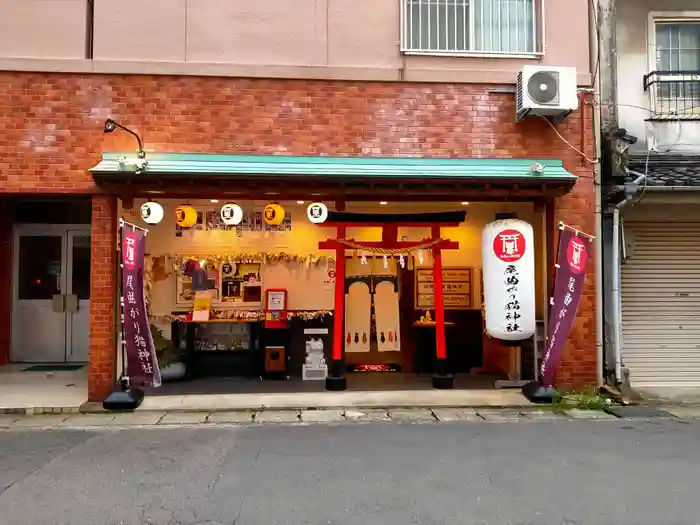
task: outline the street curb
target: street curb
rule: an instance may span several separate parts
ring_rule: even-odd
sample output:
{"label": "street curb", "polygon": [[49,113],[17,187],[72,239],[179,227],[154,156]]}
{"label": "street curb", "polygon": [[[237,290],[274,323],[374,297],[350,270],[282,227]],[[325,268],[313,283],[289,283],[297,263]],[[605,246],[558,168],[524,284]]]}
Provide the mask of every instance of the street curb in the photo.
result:
{"label": "street curb", "polygon": [[0,414],[9,415],[75,414],[113,413],[132,412],[145,413],[154,412],[187,413],[239,412],[268,410],[283,411],[316,410],[341,410],[350,408],[359,410],[394,409],[420,409],[431,410],[436,409],[513,410],[524,411],[551,410],[551,405],[494,405],[476,404],[472,405],[460,404],[443,404],[419,405],[411,404],[371,405],[354,405],[350,407],[344,404],[319,406],[289,405],[282,406],[270,405],[252,405],[220,408],[214,407],[184,408],[138,408],[132,411],[128,410],[122,411],[111,411],[103,408],[102,403],[96,402],[87,402],[79,406],[49,407],[8,407],[0,408]]}
{"label": "street curb", "polygon": [[[204,417],[187,417],[184,412],[124,412],[82,414],[20,415],[0,420],[0,432],[17,430],[26,431],[47,429],[66,430],[113,430],[139,428],[194,428],[282,426],[345,425],[376,423],[410,425],[472,423],[476,422],[491,423],[536,423],[541,422],[564,423],[580,421],[620,421],[620,418],[600,412],[601,417],[591,414],[580,414],[578,418],[575,414],[553,412],[536,408],[527,410],[519,409],[502,410],[491,407],[483,410],[471,409],[454,409],[457,413],[440,413],[440,409],[375,409],[363,414],[353,407],[340,410],[310,410],[230,411],[237,416],[232,419],[212,420],[213,412]],[[316,417],[313,412],[342,412],[336,418]],[[385,415],[378,418],[376,412]],[[600,411],[584,411],[596,413]]]}
{"label": "street curb", "polygon": [[78,414],[82,412],[82,406],[67,406],[63,407],[6,407],[0,408],[0,414],[5,415],[33,415],[56,414]]}
{"label": "street curb", "polygon": [[[254,405],[218,408],[214,407],[182,408],[138,408],[134,410],[112,411],[104,409],[101,403],[95,402],[87,402],[80,406],[52,407],[32,407],[0,408],[0,415],[35,415],[58,414],[74,415],[78,414],[157,413],[165,412],[170,413],[216,413],[239,412],[279,411],[280,412],[293,411],[360,410],[392,410],[409,409],[414,410],[421,409],[431,411],[437,409],[478,410],[493,410],[527,412],[548,411],[554,411],[554,407],[550,405],[525,405],[521,406],[507,405],[461,405],[457,404],[447,405],[438,404],[428,405],[393,404],[389,405],[359,405],[349,406],[345,405],[329,406],[278,406]],[[620,418],[612,412],[610,408],[601,412]],[[669,408],[690,407],[690,405],[675,405]],[[675,417],[670,413],[662,417]],[[668,404],[664,408],[669,409]]]}
{"label": "street curb", "polygon": [[[384,410],[424,410],[432,413],[436,410],[457,410],[492,411],[515,412],[523,414],[545,412],[551,412],[555,415],[570,419],[576,419],[568,416],[565,412],[559,413],[550,405],[509,406],[503,405],[487,405],[417,406],[413,405],[359,406],[312,407],[292,406],[279,407],[273,406],[251,406],[243,408],[227,408],[159,409],[113,410],[105,410],[100,403],[86,403],[79,408],[73,407],[67,407],[62,412],[55,409],[44,411],[25,409],[3,413],[14,415],[29,415],[62,414],[72,415],[81,414],[87,415],[94,414],[122,414],[126,413],[147,414],[167,413],[172,414],[187,414],[244,413],[273,412],[309,412],[316,411],[321,412],[337,410],[371,411]],[[617,418],[619,417],[607,411],[598,411]]]}
{"label": "street curb", "polygon": [[[438,409],[511,410],[524,411],[551,410],[550,405],[526,405],[522,406],[504,405],[426,405],[402,404],[382,405],[354,405],[350,407],[340,404],[339,405],[309,406],[300,405],[296,406],[255,405],[241,406],[233,408],[228,407],[220,408],[184,408],[180,409],[166,408],[137,408],[132,412],[145,413],[154,412],[183,413],[206,413],[229,412],[264,411],[283,411],[316,410],[320,411],[327,410],[341,410],[345,409],[364,410],[419,409],[431,410]],[[116,411],[105,410],[100,403],[86,403],[80,407],[80,413],[111,413]]]}

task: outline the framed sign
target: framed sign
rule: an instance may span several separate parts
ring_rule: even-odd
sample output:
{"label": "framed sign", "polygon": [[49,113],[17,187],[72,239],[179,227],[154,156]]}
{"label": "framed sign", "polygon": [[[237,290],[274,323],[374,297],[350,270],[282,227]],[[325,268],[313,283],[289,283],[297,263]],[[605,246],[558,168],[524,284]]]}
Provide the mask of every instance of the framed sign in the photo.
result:
{"label": "framed sign", "polygon": [[280,311],[286,309],[286,291],[280,290],[269,290],[267,293],[267,311]]}
{"label": "framed sign", "polygon": [[[452,309],[456,310],[472,308],[472,268],[468,267],[443,268],[443,296],[445,309]],[[421,310],[434,308],[435,304],[433,277],[433,268],[416,268],[414,273],[415,277],[415,294],[414,307]]]}

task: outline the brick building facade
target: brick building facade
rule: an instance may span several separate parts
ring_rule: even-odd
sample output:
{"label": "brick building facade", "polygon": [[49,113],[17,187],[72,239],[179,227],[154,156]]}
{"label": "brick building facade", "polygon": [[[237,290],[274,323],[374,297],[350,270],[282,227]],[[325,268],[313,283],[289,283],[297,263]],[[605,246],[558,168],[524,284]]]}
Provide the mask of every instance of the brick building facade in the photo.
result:
{"label": "brick building facade", "polygon": [[[303,155],[474,157],[561,159],[566,169],[579,177],[573,191],[555,200],[551,225],[560,220],[591,233],[594,225],[594,196],[593,169],[539,118],[515,124],[513,94],[489,92],[486,85],[454,84],[359,82],[122,75],[0,72],[0,120],[4,131],[0,138],[0,189],[3,199],[3,215],[0,219],[0,254],[4,276],[0,281],[0,362],[8,361],[11,330],[11,224],[8,219],[10,199],[21,195],[91,195],[92,217],[89,399],[102,400],[113,388],[116,364],[115,297],[117,198],[100,191],[88,170],[98,162],[103,151],[133,151],[132,137],[125,134],[103,134],[103,123],[107,116],[118,120],[142,135],[146,151],[166,152]],[[560,383],[579,386],[596,382],[595,306],[595,278],[592,258],[579,311],[558,375]],[[566,140],[593,157],[592,108],[583,96],[581,108],[557,127]]]}

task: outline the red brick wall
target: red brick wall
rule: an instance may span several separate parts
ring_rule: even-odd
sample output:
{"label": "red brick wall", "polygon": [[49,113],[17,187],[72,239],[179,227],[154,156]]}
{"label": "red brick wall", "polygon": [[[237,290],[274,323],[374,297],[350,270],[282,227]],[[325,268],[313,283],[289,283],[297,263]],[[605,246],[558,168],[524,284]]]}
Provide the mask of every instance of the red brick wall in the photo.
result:
{"label": "red brick wall", "polygon": [[115,311],[116,301],[116,278],[117,258],[116,254],[117,238],[117,198],[106,195],[94,195],[92,201],[91,238],[90,327],[90,354],[88,396],[90,401],[101,401],[112,391],[115,381],[116,355]]}
{"label": "red brick wall", "polygon": [[[577,318],[567,342],[566,350],[561,363],[557,370],[557,385],[578,388],[595,385],[596,377],[596,301],[595,254],[589,258],[588,271],[579,307]],[[595,234],[595,188],[593,182],[593,174],[580,169],[574,170],[570,163],[567,167],[581,178],[572,192],[556,201],[555,224],[562,221],[586,233]],[[556,242],[556,236],[552,239]]]}
{"label": "red brick wall", "polygon": [[[514,95],[488,92],[484,85],[371,83],[186,77],[0,73],[0,120],[6,129],[0,137],[0,193],[89,192],[96,191],[87,169],[96,164],[102,151],[136,151],[132,136],[119,131],[104,136],[102,127],[105,117],[112,117],[143,135],[146,149],[161,152],[196,152],[282,154],[319,154],[550,158],[563,159],[566,168],[582,177],[573,192],[558,202],[557,218],[592,233],[594,222],[594,190],[591,165],[581,163],[579,155],[557,137],[545,121],[534,119],[517,125],[514,121]],[[576,384],[595,381],[594,276],[592,263],[578,319],[558,378]],[[558,127],[560,132],[572,144],[581,148],[581,112],[576,112]],[[589,109],[583,123],[586,154],[593,156],[592,124]]]}

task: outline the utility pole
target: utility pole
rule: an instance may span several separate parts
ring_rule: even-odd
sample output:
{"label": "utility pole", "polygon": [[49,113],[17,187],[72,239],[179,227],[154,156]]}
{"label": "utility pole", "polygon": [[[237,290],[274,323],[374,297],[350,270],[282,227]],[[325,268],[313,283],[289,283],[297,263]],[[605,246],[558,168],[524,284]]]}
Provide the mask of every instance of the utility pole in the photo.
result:
{"label": "utility pole", "polygon": [[617,128],[617,75],[616,16],[616,0],[597,0],[597,29],[593,28],[597,35],[598,43],[598,56],[597,73],[600,77],[601,128],[604,133]]}

